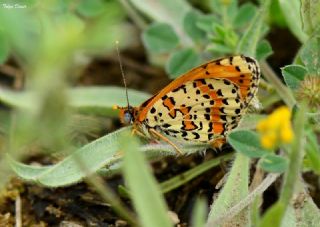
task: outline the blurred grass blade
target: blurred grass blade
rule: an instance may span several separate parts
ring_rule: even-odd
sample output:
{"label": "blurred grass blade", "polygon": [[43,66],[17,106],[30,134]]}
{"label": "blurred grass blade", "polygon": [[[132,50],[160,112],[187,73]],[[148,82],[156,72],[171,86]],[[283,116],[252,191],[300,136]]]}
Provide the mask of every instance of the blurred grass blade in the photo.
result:
{"label": "blurred grass blade", "polygon": [[211,207],[209,214],[209,217],[207,221],[207,226],[243,226],[248,225],[249,221],[249,213],[247,208],[241,211],[235,216],[228,221],[223,223],[219,223],[219,225],[213,225],[213,223],[220,221],[216,218],[224,215],[228,213],[228,209],[232,207],[237,204],[248,195],[249,166],[249,158],[244,155],[240,153],[236,153],[236,157],[231,170],[224,186],[218,197]]}
{"label": "blurred grass blade", "polygon": [[207,210],[207,204],[204,198],[198,198],[195,203],[194,208],[192,214],[192,227],[204,227],[206,222]]}
{"label": "blurred grass blade", "polygon": [[147,165],[142,153],[138,151],[138,143],[129,133],[125,136],[123,136],[119,142],[121,143],[121,149],[125,152],[123,169],[125,178],[127,183],[133,200],[134,206],[137,211],[141,221],[142,226],[149,227],[149,226],[156,227],[162,227],[173,226],[170,220],[167,212],[167,208],[163,197],[157,184],[151,173],[151,169]]}
{"label": "blurred grass blade", "polygon": [[[68,97],[70,101],[70,106],[83,113],[95,114],[99,114],[109,116],[116,116],[118,112],[112,109],[113,105],[125,106],[127,105],[125,96],[125,92],[124,88],[113,87],[81,87],[70,89],[68,91]],[[31,110],[35,108],[38,101],[36,98],[35,93],[27,92],[14,92],[10,90],[0,89],[0,102],[12,107],[26,109]],[[129,98],[130,104],[135,106],[140,104],[150,97],[148,94],[141,92],[129,89]]]}
{"label": "blurred grass blade", "polygon": [[300,1],[298,0],[290,0],[292,1],[284,0],[279,0],[280,7],[282,11],[287,23],[289,28],[294,35],[298,38],[301,43],[303,43],[307,40],[308,36],[304,33],[302,29],[302,25],[300,13]]}
{"label": "blurred grass blade", "polygon": [[50,187],[58,187],[73,184],[80,181],[85,177],[85,173],[80,169],[75,159],[81,159],[86,166],[89,172],[95,172],[104,166],[113,164],[120,158],[115,156],[117,151],[119,150],[118,141],[119,136],[126,131],[130,131],[130,127],[126,127],[98,139],[82,147],[55,165],[42,167],[26,165],[16,161],[9,156],[8,160],[14,172],[20,177],[26,180],[38,183]]}
{"label": "blurred grass blade", "polygon": [[[127,106],[127,103],[125,95],[125,89],[123,88],[108,86],[110,87],[82,87],[74,88],[69,91],[70,105],[75,108],[81,112],[90,113],[96,113],[108,116],[117,116],[117,111],[115,111],[111,108],[115,105],[123,106]],[[134,106],[139,105],[150,97],[149,94],[131,89],[128,89],[129,100],[130,104]]]}

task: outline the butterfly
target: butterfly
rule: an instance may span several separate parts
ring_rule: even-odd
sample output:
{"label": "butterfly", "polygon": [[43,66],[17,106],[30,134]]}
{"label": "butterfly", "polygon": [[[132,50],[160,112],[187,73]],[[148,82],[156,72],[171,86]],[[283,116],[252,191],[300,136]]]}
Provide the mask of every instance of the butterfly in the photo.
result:
{"label": "butterfly", "polygon": [[162,140],[172,145],[178,153],[183,153],[175,141],[179,143],[204,144],[208,144],[215,148],[220,148],[226,141],[227,134],[237,127],[241,118],[247,110],[250,103],[255,96],[257,92],[260,79],[260,69],[256,60],[250,57],[240,55],[209,61],[193,69],[174,80],[156,94],[137,107],[133,107],[129,105],[125,107],[114,107],[120,110],[119,116],[122,123],[127,124],[133,124],[134,131],[143,136],[154,139]]}

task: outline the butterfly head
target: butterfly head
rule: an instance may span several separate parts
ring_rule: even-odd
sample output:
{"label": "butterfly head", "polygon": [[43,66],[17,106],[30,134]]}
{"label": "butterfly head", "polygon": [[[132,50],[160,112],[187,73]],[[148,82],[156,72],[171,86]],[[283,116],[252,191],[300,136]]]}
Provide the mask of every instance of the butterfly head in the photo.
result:
{"label": "butterfly head", "polygon": [[119,114],[120,122],[126,125],[133,124],[133,123],[135,120],[137,111],[135,110],[137,109],[131,106],[128,106],[124,107],[114,106],[113,109],[117,109],[120,110]]}

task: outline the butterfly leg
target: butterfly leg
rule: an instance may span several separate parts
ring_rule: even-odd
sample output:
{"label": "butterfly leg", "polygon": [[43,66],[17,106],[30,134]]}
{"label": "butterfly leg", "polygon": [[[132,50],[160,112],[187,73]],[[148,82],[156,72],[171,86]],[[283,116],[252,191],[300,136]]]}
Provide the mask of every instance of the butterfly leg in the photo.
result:
{"label": "butterfly leg", "polygon": [[143,139],[148,139],[148,138],[145,134],[135,127],[134,127],[131,132],[131,135],[135,135],[135,134],[139,136],[140,137],[145,138]]}
{"label": "butterfly leg", "polygon": [[176,151],[179,155],[182,155],[183,153],[180,148],[169,139],[168,138],[164,136],[160,133],[154,129],[152,128],[150,128],[149,131],[150,134],[152,134],[162,140],[171,145]]}

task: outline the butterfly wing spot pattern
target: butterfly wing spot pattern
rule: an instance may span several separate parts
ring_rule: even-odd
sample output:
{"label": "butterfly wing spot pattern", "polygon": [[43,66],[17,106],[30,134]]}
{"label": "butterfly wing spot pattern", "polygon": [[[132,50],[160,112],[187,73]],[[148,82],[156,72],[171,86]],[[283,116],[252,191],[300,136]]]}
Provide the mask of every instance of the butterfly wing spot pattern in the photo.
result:
{"label": "butterfly wing spot pattern", "polygon": [[214,147],[221,147],[225,141],[227,134],[232,130],[237,127],[249,104],[257,92],[260,78],[260,70],[256,61],[252,58],[241,55],[211,61],[195,68],[183,75],[173,81],[159,92],[138,107],[118,107],[120,110],[120,118],[122,122],[128,122],[128,116],[133,124],[134,128],[149,137],[153,138],[154,133],[149,133],[151,129],[170,140],[195,144],[210,144]]}

